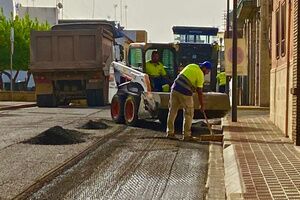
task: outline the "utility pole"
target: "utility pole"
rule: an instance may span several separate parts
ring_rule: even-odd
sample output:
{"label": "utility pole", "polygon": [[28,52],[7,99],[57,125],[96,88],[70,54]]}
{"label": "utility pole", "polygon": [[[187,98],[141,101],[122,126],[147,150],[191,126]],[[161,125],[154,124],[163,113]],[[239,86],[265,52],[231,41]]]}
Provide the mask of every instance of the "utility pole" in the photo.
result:
{"label": "utility pole", "polygon": [[[226,33],[225,38],[230,38],[230,32],[229,34],[230,28],[230,0],[227,0],[227,12],[226,27]],[[228,96],[229,94],[229,81],[230,79],[227,75],[226,77],[226,82],[225,91]]]}
{"label": "utility pole", "polygon": [[122,6],[123,0],[120,0],[120,25],[122,25],[123,17],[123,13],[122,9],[123,5]]}
{"label": "utility pole", "polygon": [[233,22],[232,41],[232,82],[232,122],[237,122],[237,81],[237,0],[233,0]]}
{"label": "utility pole", "polygon": [[114,16],[116,22],[117,20],[117,9],[118,5],[116,4],[114,4]]}
{"label": "utility pole", "polygon": [[92,5],[92,19],[94,19],[95,15],[95,0],[93,0]]}
{"label": "utility pole", "polygon": [[127,11],[128,7],[129,6],[125,5],[125,26],[127,29]]}
{"label": "utility pole", "polygon": [[13,101],[13,61],[14,45],[14,29],[15,28],[11,27],[10,39],[11,45],[10,60],[10,85],[11,97],[11,101]]}

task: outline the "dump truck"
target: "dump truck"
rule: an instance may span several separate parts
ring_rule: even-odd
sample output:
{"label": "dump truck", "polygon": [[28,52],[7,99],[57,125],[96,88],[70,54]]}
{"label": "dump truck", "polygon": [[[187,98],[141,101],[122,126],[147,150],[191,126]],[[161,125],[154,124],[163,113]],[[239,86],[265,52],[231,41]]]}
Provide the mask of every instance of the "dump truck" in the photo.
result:
{"label": "dump truck", "polygon": [[[114,73],[113,78],[117,90],[112,99],[111,104],[111,115],[113,120],[118,123],[125,123],[132,126],[136,125],[139,119],[158,119],[162,124],[166,124],[168,113],[168,107],[170,96],[170,92],[154,92],[151,86],[151,81],[149,77],[145,72],[146,63],[151,57],[152,51],[159,51],[161,62],[163,63],[169,79],[174,81],[179,71],[178,58],[177,59],[178,44],[170,43],[163,44],[161,43],[132,43],[129,47],[129,55],[126,63],[116,62],[112,62],[111,68]],[[208,118],[221,118],[225,116],[230,109],[230,105],[229,98],[227,94],[212,92],[204,92],[204,101]],[[194,94],[194,100],[195,112],[194,119],[205,119],[201,111],[197,95],[198,94]],[[182,114],[177,115],[182,119]]]}
{"label": "dump truck", "polygon": [[172,30],[175,38],[175,41],[178,45],[178,52],[177,50],[178,57],[178,61],[179,65],[183,67],[191,63],[200,63],[204,61],[210,61],[213,66],[209,76],[207,78],[204,87],[204,91],[216,91],[216,87],[217,81],[216,81],[218,61],[219,59],[218,53],[219,49],[217,34],[218,34],[218,28],[210,27],[201,27],[179,26],[173,26]]}
{"label": "dump truck", "polygon": [[109,67],[113,59],[114,39],[123,35],[109,22],[104,21],[102,22],[74,23],[59,24],[52,27],[50,31],[31,31],[30,56],[30,70],[32,73],[35,81],[36,89],[37,105],[40,107],[54,107],[67,104],[74,99],[86,99],[88,106],[101,106],[108,103]]}

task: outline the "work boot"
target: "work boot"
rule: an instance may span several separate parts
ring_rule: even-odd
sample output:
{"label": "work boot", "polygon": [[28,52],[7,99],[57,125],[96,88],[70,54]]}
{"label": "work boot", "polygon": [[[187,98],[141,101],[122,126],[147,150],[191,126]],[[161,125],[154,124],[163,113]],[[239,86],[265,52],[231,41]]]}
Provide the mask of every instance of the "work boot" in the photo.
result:
{"label": "work boot", "polygon": [[182,135],[184,136],[180,139],[183,141],[188,141],[186,142],[190,141],[194,141],[192,136],[190,135]]}
{"label": "work boot", "polygon": [[166,137],[170,139],[177,139],[175,136],[175,134],[167,134]]}

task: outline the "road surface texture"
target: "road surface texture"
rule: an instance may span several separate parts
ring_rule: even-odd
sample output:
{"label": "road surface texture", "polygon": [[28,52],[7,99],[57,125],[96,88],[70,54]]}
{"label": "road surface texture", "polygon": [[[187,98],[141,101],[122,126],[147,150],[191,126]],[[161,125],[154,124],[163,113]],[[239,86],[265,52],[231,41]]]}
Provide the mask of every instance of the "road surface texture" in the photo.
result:
{"label": "road surface texture", "polygon": [[56,178],[49,184],[33,195],[30,199],[118,199],[199,199],[203,199],[205,195],[205,185],[207,177],[208,157],[208,144],[165,139],[163,131],[156,122],[141,122],[141,128],[136,128],[128,127],[122,132],[112,137],[95,151],[80,162]]}
{"label": "road surface texture", "polygon": [[[97,108],[40,108],[34,107],[25,109],[0,111],[0,161],[0,199],[11,199],[33,184],[50,171],[86,149],[97,140],[115,131],[118,126],[113,125],[107,129],[99,130],[78,129],[79,126],[87,122],[91,119],[110,119],[109,109]],[[66,145],[37,145],[23,142],[56,125],[60,126],[67,129],[76,130],[83,133],[88,134],[84,142],[76,144]]]}
{"label": "road surface texture", "polygon": [[[205,185],[207,176],[208,154],[208,144],[202,143],[191,143],[164,139],[164,130],[157,122],[142,122],[138,128],[132,128],[110,122],[110,114],[109,107],[103,108],[41,108],[33,107],[16,110],[0,111],[1,120],[0,125],[0,199],[12,199],[17,196],[22,198],[28,190],[31,195],[33,185],[37,184],[51,173],[90,147],[97,143],[96,150],[73,167],[63,173],[31,197],[33,199],[94,199],[196,199],[202,199],[206,192]],[[55,126],[59,126],[65,129],[81,133],[85,136],[85,142],[65,145],[44,145],[25,142]],[[78,128],[92,120],[100,120],[108,123],[109,127],[101,130],[87,129]],[[194,133],[208,131],[195,124],[193,128]],[[99,143],[95,142],[103,140]]]}

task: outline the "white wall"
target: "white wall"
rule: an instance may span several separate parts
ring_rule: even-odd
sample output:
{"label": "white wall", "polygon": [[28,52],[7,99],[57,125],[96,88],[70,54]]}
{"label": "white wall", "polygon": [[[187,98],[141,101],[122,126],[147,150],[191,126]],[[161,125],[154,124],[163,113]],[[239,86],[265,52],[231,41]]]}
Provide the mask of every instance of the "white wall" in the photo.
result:
{"label": "white wall", "polygon": [[33,19],[37,18],[39,22],[41,22],[45,23],[46,21],[51,25],[57,24],[58,22],[58,11],[56,7],[50,8],[52,7],[21,7],[18,12],[18,16],[23,17],[28,13],[28,14],[32,20]]}
{"label": "white wall", "polygon": [[15,11],[15,6],[14,8],[15,3],[14,0],[0,0],[0,10],[2,7],[5,16],[8,18],[10,18],[12,12],[14,15]]}

